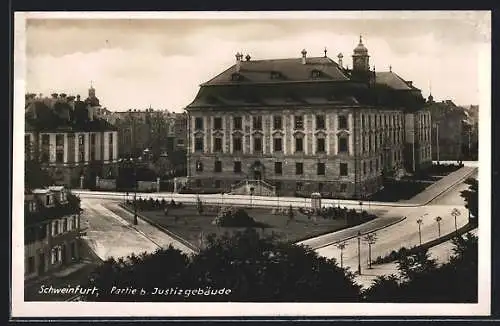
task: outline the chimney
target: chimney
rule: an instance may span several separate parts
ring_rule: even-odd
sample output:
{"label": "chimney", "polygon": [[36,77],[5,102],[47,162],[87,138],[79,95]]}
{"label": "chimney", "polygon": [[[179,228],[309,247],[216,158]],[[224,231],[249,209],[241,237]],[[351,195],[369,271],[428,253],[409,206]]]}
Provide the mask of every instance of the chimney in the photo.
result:
{"label": "chimney", "polygon": [[243,55],[238,52],[237,52],[235,56],[236,58],[236,73],[239,73],[240,72],[241,64],[241,60],[243,56]]}
{"label": "chimney", "polygon": [[342,58],[343,60],[343,54],[341,53],[339,53],[337,57],[338,57],[338,66],[339,64],[340,68],[343,68],[343,63]]}
{"label": "chimney", "polygon": [[302,64],[306,64],[306,58],[307,52],[304,48],[301,53],[302,55]]}
{"label": "chimney", "polygon": [[245,61],[250,61],[251,57],[248,53],[245,58],[247,60]]}
{"label": "chimney", "polygon": [[407,81],[407,84],[410,86],[408,87],[412,87],[412,81]]}

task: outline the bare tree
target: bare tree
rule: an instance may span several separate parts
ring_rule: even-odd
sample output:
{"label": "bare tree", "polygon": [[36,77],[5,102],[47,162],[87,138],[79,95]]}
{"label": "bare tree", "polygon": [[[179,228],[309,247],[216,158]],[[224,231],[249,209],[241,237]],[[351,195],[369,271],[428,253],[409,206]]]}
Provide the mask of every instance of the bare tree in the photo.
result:
{"label": "bare tree", "polygon": [[375,244],[377,240],[376,233],[372,233],[374,232],[368,234],[367,233],[363,239],[363,240],[368,243],[369,249],[369,258],[368,256],[369,269],[373,268],[372,267],[371,250],[372,243],[373,244]]}
{"label": "bare tree", "polygon": [[337,244],[336,246],[340,251],[340,267],[343,268],[343,250],[345,249],[347,245],[345,241],[342,242]]}

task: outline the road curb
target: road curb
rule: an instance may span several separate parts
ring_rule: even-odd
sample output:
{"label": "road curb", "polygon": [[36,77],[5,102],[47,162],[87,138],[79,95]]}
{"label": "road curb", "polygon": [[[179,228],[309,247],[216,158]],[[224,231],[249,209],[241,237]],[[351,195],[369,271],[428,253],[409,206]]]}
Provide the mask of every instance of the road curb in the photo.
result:
{"label": "road curb", "polygon": [[[139,213],[137,213],[138,218],[170,236],[182,244],[195,252],[199,252],[200,249],[193,245],[189,242],[180,236],[173,232],[160,225],[160,224],[150,219]],[[123,209],[130,213],[134,214],[134,211],[127,207],[121,203],[119,203],[118,206]],[[142,231],[138,230],[137,229],[136,227],[132,225],[133,228],[140,232],[143,233]]]}
{"label": "road curb", "polygon": [[[361,233],[361,236],[381,230],[387,228],[403,221],[408,217],[405,216],[400,219],[383,226],[379,227],[378,227],[367,232]],[[341,240],[329,242],[329,243],[318,246],[313,247],[309,247],[313,250],[317,250],[334,244],[349,240],[357,237],[358,235],[357,234],[353,236],[350,236]],[[307,241],[307,239],[302,241],[300,242]]]}

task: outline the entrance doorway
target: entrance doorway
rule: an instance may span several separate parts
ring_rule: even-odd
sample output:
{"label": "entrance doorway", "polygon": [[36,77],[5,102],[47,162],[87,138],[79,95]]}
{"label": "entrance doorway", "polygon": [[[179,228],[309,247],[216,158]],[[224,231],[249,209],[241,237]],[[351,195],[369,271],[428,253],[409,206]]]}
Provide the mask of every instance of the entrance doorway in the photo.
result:
{"label": "entrance doorway", "polygon": [[262,180],[263,178],[263,165],[259,162],[261,161],[255,161],[251,169],[252,169],[251,174],[254,180]]}

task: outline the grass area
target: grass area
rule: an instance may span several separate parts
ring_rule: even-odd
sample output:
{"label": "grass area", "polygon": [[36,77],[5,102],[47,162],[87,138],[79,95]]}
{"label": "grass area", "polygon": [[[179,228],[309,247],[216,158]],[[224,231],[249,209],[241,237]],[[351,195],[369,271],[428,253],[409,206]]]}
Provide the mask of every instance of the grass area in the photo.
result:
{"label": "grass area", "polygon": [[[276,215],[272,214],[272,208],[254,208],[246,210],[249,216],[262,226],[255,228],[265,234],[274,234],[280,237],[283,241],[295,242],[323,234],[336,231],[341,229],[369,221],[369,219],[362,221],[357,219],[346,225],[345,219],[341,217],[334,219],[326,219],[319,217],[309,219],[306,215],[302,214],[295,210],[295,219],[288,224],[288,216],[284,215]],[[195,206],[185,206],[181,208],[171,209],[166,217],[162,210],[141,210],[140,214],[181,237],[196,246],[200,245],[199,239],[202,232],[205,237],[210,234],[222,235],[226,232],[231,233],[241,230],[243,228],[219,227],[211,223],[217,215],[215,206],[211,212],[206,205],[204,215],[199,215]]]}
{"label": "grass area", "polygon": [[417,195],[423,191],[433,183],[429,182],[398,181],[390,182],[385,184],[383,189],[372,196],[369,199],[373,201],[396,202],[402,200],[407,200]]}

